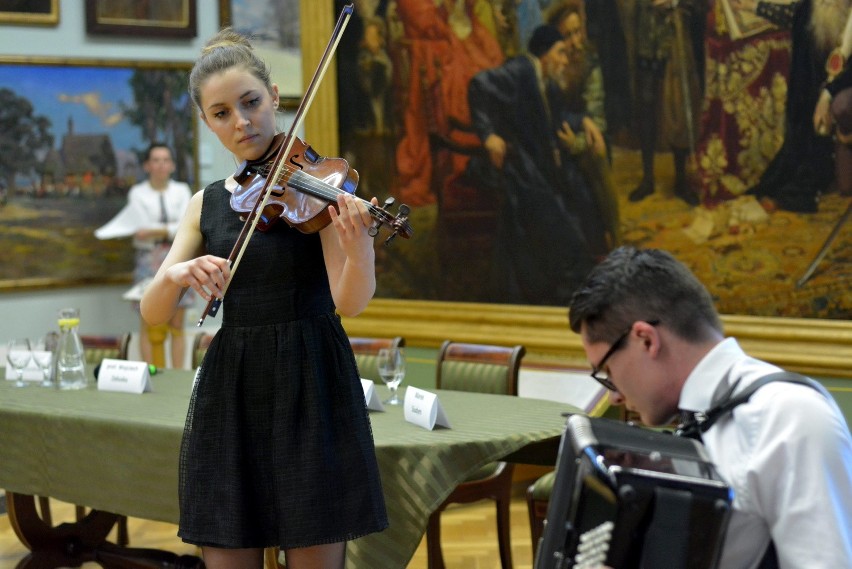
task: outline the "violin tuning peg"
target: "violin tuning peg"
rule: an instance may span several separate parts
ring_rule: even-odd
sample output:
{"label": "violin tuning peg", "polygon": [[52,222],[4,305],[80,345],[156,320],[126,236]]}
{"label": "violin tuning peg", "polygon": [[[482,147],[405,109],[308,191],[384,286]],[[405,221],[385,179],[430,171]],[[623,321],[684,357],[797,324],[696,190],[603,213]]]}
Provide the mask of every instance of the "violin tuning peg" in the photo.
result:
{"label": "violin tuning peg", "polygon": [[410,212],[410,207],[404,204],[401,204],[398,209],[400,215],[405,216],[407,216]]}
{"label": "violin tuning peg", "polygon": [[375,223],[369,227],[368,230],[368,235],[375,238],[379,231],[378,224],[379,223]]}
{"label": "violin tuning peg", "polygon": [[385,199],[383,207],[385,209],[392,207],[395,202],[395,198],[391,197],[389,197]]}

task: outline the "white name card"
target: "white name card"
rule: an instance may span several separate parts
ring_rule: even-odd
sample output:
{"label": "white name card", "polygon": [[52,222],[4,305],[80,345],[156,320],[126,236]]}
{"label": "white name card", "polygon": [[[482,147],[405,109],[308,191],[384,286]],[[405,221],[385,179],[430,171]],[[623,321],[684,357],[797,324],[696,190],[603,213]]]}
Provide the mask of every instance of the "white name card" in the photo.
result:
{"label": "white name card", "polygon": [[404,402],[404,416],[407,421],[432,431],[436,426],[451,428],[447,417],[438,399],[438,395],[415,387],[409,386],[406,390]]}
{"label": "white name card", "polygon": [[374,381],[362,378],[360,379],[367,407],[369,410],[380,411],[385,411],[384,407],[375,388]]}
{"label": "white name card", "polygon": [[151,392],[150,372],[147,362],[110,359],[103,359],[100,365],[97,386],[98,390],[136,393]]}

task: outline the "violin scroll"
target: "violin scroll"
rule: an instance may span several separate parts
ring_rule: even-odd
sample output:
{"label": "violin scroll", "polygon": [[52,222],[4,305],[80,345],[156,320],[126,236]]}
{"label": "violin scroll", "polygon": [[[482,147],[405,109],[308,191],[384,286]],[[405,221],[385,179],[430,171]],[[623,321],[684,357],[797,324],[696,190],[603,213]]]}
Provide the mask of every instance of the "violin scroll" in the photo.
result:
{"label": "violin scroll", "polygon": [[405,204],[401,204],[398,209],[398,215],[394,216],[389,210],[395,203],[394,197],[387,197],[382,207],[370,205],[369,209],[374,221],[368,230],[370,236],[375,237],[383,225],[387,225],[393,230],[384,242],[387,246],[398,234],[407,239],[413,234],[413,230],[408,221],[408,216],[410,212],[410,208]]}

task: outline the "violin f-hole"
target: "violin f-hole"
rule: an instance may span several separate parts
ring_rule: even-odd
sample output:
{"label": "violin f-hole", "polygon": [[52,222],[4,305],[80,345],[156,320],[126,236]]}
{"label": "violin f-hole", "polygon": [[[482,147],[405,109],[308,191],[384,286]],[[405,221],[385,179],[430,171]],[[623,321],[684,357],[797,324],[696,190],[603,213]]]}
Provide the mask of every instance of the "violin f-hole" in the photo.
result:
{"label": "violin f-hole", "polygon": [[[298,169],[302,170],[304,169],[303,165],[299,162],[296,160],[301,156],[298,154],[292,154],[294,155],[290,156],[289,161],[292,165],[296,166]],[[312,161],[316,163],[316,160]]]}

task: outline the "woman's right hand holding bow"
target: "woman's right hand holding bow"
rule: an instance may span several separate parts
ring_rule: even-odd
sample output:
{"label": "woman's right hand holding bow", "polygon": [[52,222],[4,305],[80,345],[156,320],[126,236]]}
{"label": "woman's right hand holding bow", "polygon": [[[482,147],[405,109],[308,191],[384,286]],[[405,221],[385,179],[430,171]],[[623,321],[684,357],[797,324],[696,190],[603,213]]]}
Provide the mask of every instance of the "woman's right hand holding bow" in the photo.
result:
{"label": "woman's right hand holding bow", "polygon": [[227,259],[207,254],[204,250],[204,239],[200,229],[201,208],[204,191],[196,193],[192,198],[169,251],[153,280],[145,289],[140,306],[142,316],[149,325],[155,325],[167,322],[172,316],[185,289],[192,288],[207,301],[214,297],[222,297],[231,272]]}
{"label": "woman's right hand holding bow", "polygon": [[182,288],[193,288],[204,300],[209,302],[213,298],[223,298],[227,282],[230,277],[230,269],[227,259],[211,255],[206,255],[170,266],[166,272],[165,277]]}

